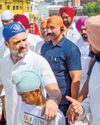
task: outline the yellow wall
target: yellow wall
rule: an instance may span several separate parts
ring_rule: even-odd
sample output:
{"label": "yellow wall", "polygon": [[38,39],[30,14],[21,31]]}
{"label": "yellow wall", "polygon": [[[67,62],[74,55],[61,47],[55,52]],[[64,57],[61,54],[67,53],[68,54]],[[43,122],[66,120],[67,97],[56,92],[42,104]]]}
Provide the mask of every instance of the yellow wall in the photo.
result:
{"label": "yellow wall", "polygon": [[0,0],[0,13],[3,13],[1,12],[7,9],[12,10],[10,11],[14,12],[14,14],[22,13],[25,12],[29,12],[30,10],[30,4],[29,0]]}

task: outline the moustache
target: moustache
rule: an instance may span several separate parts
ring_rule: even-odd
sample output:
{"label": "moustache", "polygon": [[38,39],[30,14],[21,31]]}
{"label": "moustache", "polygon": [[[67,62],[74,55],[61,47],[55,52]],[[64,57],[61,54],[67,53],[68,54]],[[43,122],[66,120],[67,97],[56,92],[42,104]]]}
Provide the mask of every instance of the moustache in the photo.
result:
{"label": "moustache", "polygon": [[47,33],[47,36],[54,36],[54,33]]}

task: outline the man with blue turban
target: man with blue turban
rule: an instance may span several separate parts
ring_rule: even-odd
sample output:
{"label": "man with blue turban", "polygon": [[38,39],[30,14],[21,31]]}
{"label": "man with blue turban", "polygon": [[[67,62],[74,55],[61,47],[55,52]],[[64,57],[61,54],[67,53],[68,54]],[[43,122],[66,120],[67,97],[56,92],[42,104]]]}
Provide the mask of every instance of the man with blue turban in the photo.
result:
{"label": "man with blue turban", "polygon": [[9,48],[10,52],[6,57],[1,60],[0,61],[0,81],[1,85],[3,85],[5,91],[6,101],[6,113],[7,125],[22,125],[20,113],[20,107],[22,103],[20,96],[18,96],[15,86],[15,85],[12,84],[12,74],[16,74],[22,71],[27,70],[34,70],[40,75],[42,80],[41,85],[47,92],[48,94],[48,99],[45,104],[44,109],[44,119],[47,121],[49,121],[55,118],[58,109],[58,105],[61,99],[61,93],[58,86],[57,82],[51,69],[48,63],[44,58],[39,55],[28,49],[28,43],[26,30],[24,29],[22,25],[16,22],[14,22],[5,26],[3,31],[3,35],[5,39],[5,43],[8,48]]}

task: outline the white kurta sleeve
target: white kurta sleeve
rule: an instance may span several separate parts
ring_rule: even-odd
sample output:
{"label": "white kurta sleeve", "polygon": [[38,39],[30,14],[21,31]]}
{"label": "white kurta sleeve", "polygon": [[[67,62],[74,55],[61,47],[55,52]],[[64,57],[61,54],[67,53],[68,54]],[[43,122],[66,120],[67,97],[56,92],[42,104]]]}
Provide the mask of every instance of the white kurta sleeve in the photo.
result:
{"label": "white kurta sleeve", "polygon": [[90,100],[88,96],[82,103],[82,107],[84,108],[84,114],[86,114],[90,112]]}

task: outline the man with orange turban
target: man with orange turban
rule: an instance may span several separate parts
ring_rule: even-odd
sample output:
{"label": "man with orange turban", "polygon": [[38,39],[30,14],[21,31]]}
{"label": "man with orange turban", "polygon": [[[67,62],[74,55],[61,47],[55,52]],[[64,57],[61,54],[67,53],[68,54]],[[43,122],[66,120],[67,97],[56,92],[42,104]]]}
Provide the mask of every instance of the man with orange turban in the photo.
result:
{"label": "man with orange turban", "polygon": [[[77,115],[78,116],[85,114],[88,114],[86,113],[91,112],[93,120],[92,121],[91,125],[99,125],[100,123],[100,107],[99,109],[100,105],[100,77],[99,79],[100,75],[100,15],[96,15],[98,16],[90,17],[85,23],[85,24],[87,28],[87,33],[89,41],[93,48],[94,53],[95,51],[95,56],[94,65],[92,65],[91,70],[91,72],[89,80],[89,89],[87,98],[81,103],[77,102],[74,98],[73,100],[72,98],[67,96],[66,98],[72,103],[71,106],[72,109],[75,115],[76,113]],[[70,120],[72,122],[74,122],[74,120],[73,118],[72,120],[70,116]]]}
{"label": "man with orange turban", "polygon": [[[64,26],[63,21],[60,16],[51,16],[47,21],[47,35],[48,35],[50,39],[51,40],[45,43],[44,44],[41,49],[41,53],[47,60],[51,66],[52,69],[55,75],[60,89],[62,94],[62,98],[61,103],[60,102],[59,109],[64,113],[62,114],[66,115],[66,110],[67,110],[69,106],[69,102],[67,101],[66,101],[65,97],[66,95],[70,95],[74,98],[76,99],[78,95],[79,86],[80,80],[81,66],[80,57],[80,53],[78,47],[69,40],[65,38],[65,37],[63,34],[64,30]],[[69,124],[66,117],[66,125],[70,125]]]}
{"label": "man with orange turban", "polygon": [[47,24],[47,20],[43,20],[42,22],[41,20],[40,26],[41,36],[45,42],[49,41],[49,37],[47,35],[47,29],[46,28]]}
{"label": "man with orange turban", "polygon": [[59,12],[61,17],[62,17],[63,21],[64,24],[67,29],[66,34],[66,38],[67,38],[73,42],[76,43],[79,38],[81,37],[79,33],[76,28],[74,21],[74,17],[76,13],[76,10],[74,8],[70,7],[66,7],[68,6],[60,8]]}

